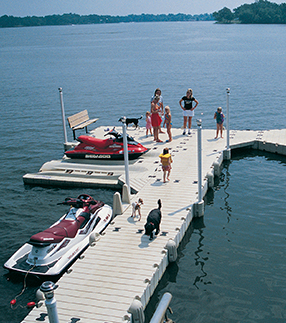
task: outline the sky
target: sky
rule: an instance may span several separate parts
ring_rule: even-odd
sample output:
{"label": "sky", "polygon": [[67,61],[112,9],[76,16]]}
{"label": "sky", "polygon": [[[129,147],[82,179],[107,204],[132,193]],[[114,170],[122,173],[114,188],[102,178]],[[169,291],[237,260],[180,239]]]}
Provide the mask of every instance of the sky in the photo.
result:
{"label": "sky", "polygon": [[[96,14],[100,15],[125,16],[131,14],[140,14],[144,13],[149,14],[158,14],[181,13],[194,15],[197,14],[212,13],[226,7],[232,10],[244,4],[256,2],[253,0],[0,0],[0,16],[9,15],[20,17],[29,16],[43,16],[55,14],[74,13],[82,15]],[[281,1],[269,1],[279,4],[286,1]]]}

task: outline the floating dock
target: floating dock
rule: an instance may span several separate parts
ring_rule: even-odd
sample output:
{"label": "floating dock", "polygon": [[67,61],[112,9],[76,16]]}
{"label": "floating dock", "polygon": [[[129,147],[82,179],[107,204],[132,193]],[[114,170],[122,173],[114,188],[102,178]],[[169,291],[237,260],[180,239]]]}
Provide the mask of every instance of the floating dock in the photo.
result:
{"label": "floating dock", "polygon": [[[131,202],[137,201],[139,197],[145,202],[141,209],[142,217],[141,222],[131,217],[131,205],[123,203],[123,213],[116,216],[99,240],[85,251],[84,258],[78,260],[73,264],[71,273],[63,275],[58,282],[59,288],[55,290],[59,320],[61,322],[110,323],[129,322],[131,317],[130,308],[134,302],[139,301],[145,309],[170,260],[170,251],[168,247],[170,243],[178,247],[193,217],[203,213],[198,204],[198,180],[197,129],[193,129],[191,135],[183,136],[181,129],[172,129],[173,139],[172,143],[154,143],[151,137],[145,137],[145,128],[134,130],[127,130],[129,134],[149,149],[149,152],[130,164],[130,186],[135,194],[131,195]],[[114,183],[104,183],[104,175],[99,175],[103,181],[99,184],[104,186],[113,185],[120,187],[125,181],[124,164],[110,165],[102,165],[75,161],[71,162],[64,159],[60,161],[51,162],[48,167],[43,166],[42,171],[36,174],[30,174],[28,181],[32,178],[39,182],[38,176],[49,176],[56,182],[56,176],[60,173],[67,175],[58,175],[66,184],[74,172],[73,184],[78,180],[85,185],[90,186],[95,185],[96,181],[91,180],[91,176],[83,172],[112,172]],[[281,130],[257,131],[230,131],[230,145],[231,149],[248,147],[282,155],[286,155],[286,129]],[[224,158],[229,157],[226,153],[226,139],[214,139],[215,130],[202,130],[202,186],[203,196],[214,183],[214,177],[220,173],[220,168]],[[150,210],[156,208],[158,199],[162,200],[162,218],[160,234],[150,241],[148,236],[144,235],[144,226],[146,218]],[[170,182],[162,183],[162,172],[158,156],[166,146],[170,148],[173,160]],[[46,306],[34,308],[22,322],[27,323],[43,321],[47,313]],[[99,137],[103,134],[103,128],[97,128],[95,135]],[[166,140],[167,134],[161,134],[159,138]],[[75,175],[83,170],[79,177]],[[67,170],[72,171],[69,175]]]}
{"label": "floating dock", "polygon": [[[29,185],[69,187],[110,187],[116,189],[120,189],[125,182],[124,172],[125,174],[124,161],[117,161],[81,159],[72,159],[64,157],[60,160],[53,160],[45,163],[37,173],[27,174],[23,176],[24,183]],[[173,156],[180,155],[183,159],[185,155],[180,153],[190,150],[196,155],[197,143],[195,139],[196,135],[196,130],[192,130],[192,134],[187,136],[182,136],[182,129],[172,129],[174,139],[172,143],[155,143],[150,136],[146,138],[145,133],[145,128],[139,129],[132,129],[127,132],[149,149],[148,153],[143,155],[138,159],[129,161],[130,183],[132,193],[138,192],[148,181],[156,176],[156,165],[159,161],[158,157],[165,146],[170,148]],[[230,148],[249,147],[285,155],[285,147],[280,144],[286,134],[281,130],[273,130],[271,131],[230,131]],[[215,130],[202,130],[203,134],[203,150],[217,154],[226,148],[226,141],[222,139],[212,139]],[[89,134],[99,138],[104,138],[105,130],[106,127],[99,127]],[[205,155],[202,162],[208,167],[213,161],[211,156],[211,160]],[[166,140],[167,136],[165,133],[160,136]],[[121,127],[118,127],[118,131],[121,131]],[[69,143],[74,146],[77,143]]]}

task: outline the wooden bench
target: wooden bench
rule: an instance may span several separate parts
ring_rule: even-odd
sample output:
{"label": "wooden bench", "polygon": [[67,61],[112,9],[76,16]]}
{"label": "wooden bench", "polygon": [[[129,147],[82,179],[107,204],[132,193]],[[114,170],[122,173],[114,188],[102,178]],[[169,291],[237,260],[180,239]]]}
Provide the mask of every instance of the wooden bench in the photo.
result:
{"label": "wooden bench", "polygon": [[71,116],[67,118],[69,123],[69,125],[73,132],[73,136],[75,140],[75,130],[86,128],[86,133],[88,133],[87,128],[87,126],[97,121],[98,119],[99,118],[89,119],[88,112],[87,110],[84,110]]}

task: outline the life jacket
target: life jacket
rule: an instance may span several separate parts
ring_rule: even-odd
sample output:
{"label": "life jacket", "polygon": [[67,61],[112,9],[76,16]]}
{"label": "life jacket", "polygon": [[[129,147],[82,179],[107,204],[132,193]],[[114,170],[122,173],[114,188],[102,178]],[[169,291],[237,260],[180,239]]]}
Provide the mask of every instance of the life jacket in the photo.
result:
{"label": "life jacket", "polygon": [[167,166],[169,163],[169,159],[170,157],[170,162],[172,162],[171,156],[169,153],[164,155],[162,154],[159,155],[159,156],[161,160],[161,162],[163,166]]}

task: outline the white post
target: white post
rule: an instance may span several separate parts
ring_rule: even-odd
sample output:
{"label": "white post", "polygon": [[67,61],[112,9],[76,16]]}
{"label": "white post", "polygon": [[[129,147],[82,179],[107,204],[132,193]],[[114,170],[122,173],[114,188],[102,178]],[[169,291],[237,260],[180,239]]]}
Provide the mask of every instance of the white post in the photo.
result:
{"label": "white post", "polygon": [[226,89],[227,97],[227,119],[227,144],[226,148],[223,152],[223,159],[226,160],[230,160],[231,158],[230,140],[230,131],[229,118],[230,120],[229,111],[229,99],[230,89],[228,88]]}
{"label": "white post", "polygon": [[48,315],[49,321],[51,323],[59,323],[59,320],[57,311],[56,300],[54,296],[54,290],[59,286],[50,281],[46,281],[41,285],[40,290],[43,292],[46,299],[45,303],[47,308]]}
{"label": "white post", "polygon": [[131,203],[130,199],[130,195],[128,187],[125,183],[122,188],[122,202],[125,203],[129,204]]}
{"label": "white post", "polygon": [[229,102],[230,88],[228,88],[226,89],[227,97],[227,150],[229,150],[230,146],[230,142],[229,133],[230,129],[229,122]]}
{"label": "white post", "polygon": [[119,192],[115,192],[113,196],[113,219],[116,215],[120,215],[123,214],[123,209],[121,197]]}
{"label": "white post", "polygon": [[66,128],[65,115],[64,106],[63,97],[62,88],[57,89],[59,90],[60,98],[61,105],[62,117],[63,128],[64,134],[64,138],[66,144],[67,142],[67,133]]}
{"label": "white post", "polygon": [[202,122],[201,118],[196,120],[198,128],[197,135],[197,140],[198,166],[198,203],[201,203],[202,201],[202,138],[201,134],[202,128]]}
{"label": "white post", "polygon": [[130,190],[129,173],[129,168],[128,151],[127,135],[126,130],[126,118],[124,117],[122,128],[123,130],[123,137],[124,155],[125,172],[125,176],[126,184],[128,189],[128,193],[130,194]]}
{"label": "white post", "polygon": [[199,217],[204,215],[204,203],[203,199],[202,182],[202,122],[201,118],[196,120],[198,128],[197,133],[197,145],[198,165],[198,200],[193,206],[192,211],[193,209],[193,214],[195,217]]}
{"label": "white post", "polygon": [[[162,297],[158,305],[156,310],[151,319],[149,323],[157,323],[162,322],[169,322],[169,320],[164,321],[164,317],[166,319],[166,311],[168,310],[170,302],[171,302],[172,298],[172,294],[171,294],[168,292],[166,292]],[[171,322],[173,322],[172,319]]]}
{"label": "white post", "polygon": [[130,322],[133,323],[144,323],[145,321],[145,319],[143,307],[142,303],[138,299],[134,299],[128,310],[128,311],[131,315],[131,319]]}

